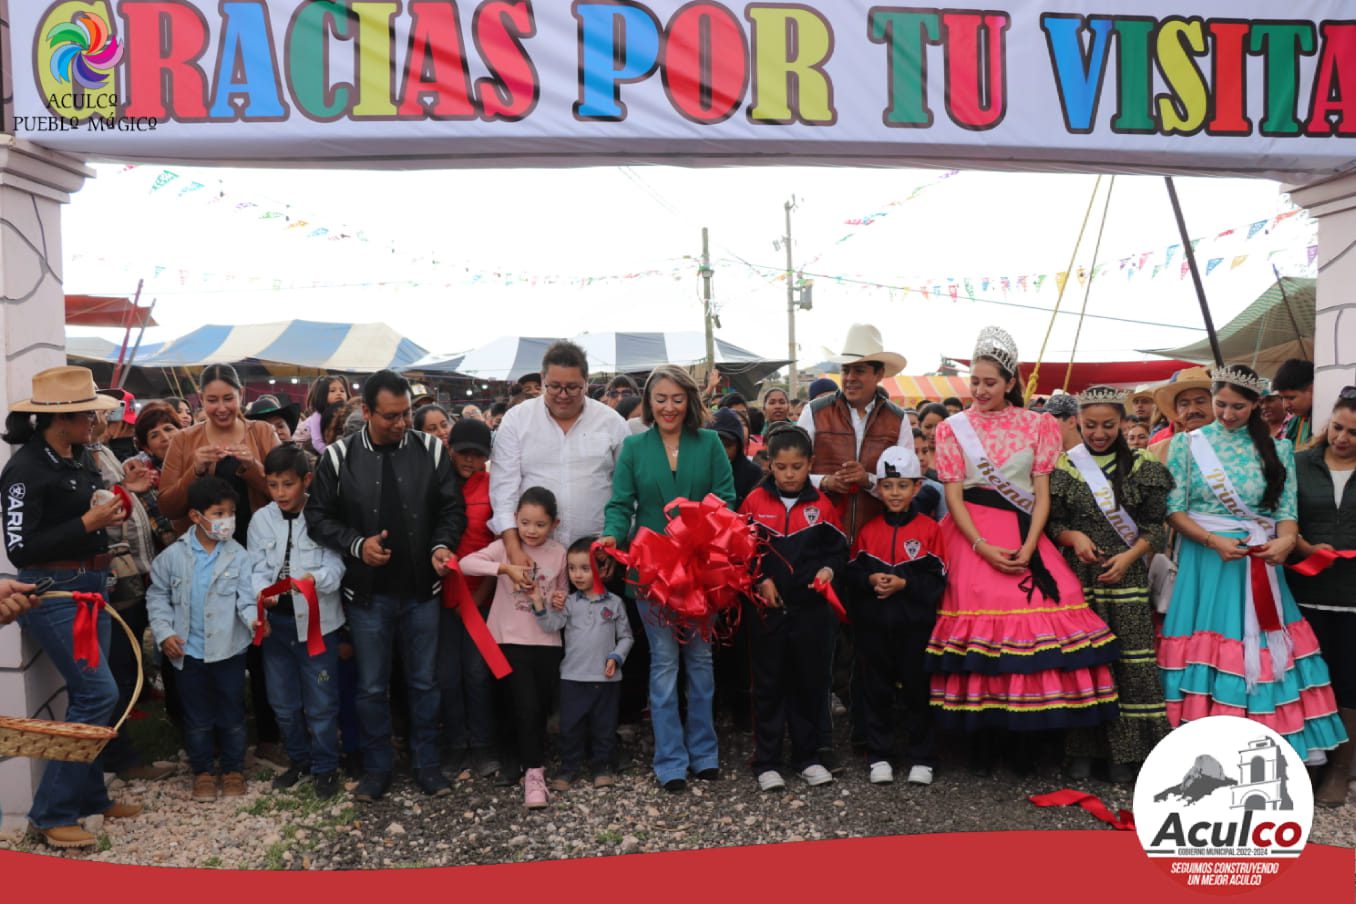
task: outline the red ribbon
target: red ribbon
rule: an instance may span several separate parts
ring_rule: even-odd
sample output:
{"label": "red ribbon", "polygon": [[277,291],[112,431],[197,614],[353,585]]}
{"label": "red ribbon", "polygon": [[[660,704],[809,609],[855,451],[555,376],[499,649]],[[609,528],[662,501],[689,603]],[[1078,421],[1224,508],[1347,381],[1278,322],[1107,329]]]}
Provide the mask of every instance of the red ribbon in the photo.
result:
{"label": "red ribbon", "polygon": [[442,580],[442,608],[456,610],[474,644],[495,678],[502,679],[511,673],[512,669],[499,646],[491,634],[474,600],[458,562],[453,557],[445,563],[447,571]]}
{"label": "red ribbon", "polygon": [[1258,555],[1259,547],[1251,547],[1251,557],[1249,563],[1249,575],[1253,596],[1254,609],[1257,615],[1259,628],[1264,632],[1280,631],[1283,626],[1278,611],[1278,607],[1268,575],[1269,564]]}
{"label": "red ribbon", "polygon": [[[732,630],[737,621],[741,598],[749,598],[763,604],[753,591],[753,573],[761,548],[756,529],[746,518],[730,510],[720,498],[711,493],[699,502],[677,497],[664,510],[669,519],[663,534],[641,527],[625,551],[597,545],[597,549],[637,573],[630,582],[642,588],[646,598],[656,605],[662,621],[681,630],[689,629],[709,641],[718,630]],[[714,617],[723,612],[732,616],[723,620]]]}
{"label": "red ribbon", "polygon": [[1311,555],[1300,562],[1288,567],[1295,572],[1305,576],[1313,577],[1330,567],[1339,559],[1356,559],[1356,550],[1340,550],[1317,549]]}
{"label": "red ribbon", "polygon": [[77,661],[85,661],[90,669],[96,669],[100,663],[100,650],[98,634],[98,619],[100,612],[106,603],[102,593],[75,592],[70,595],[77,607],[73,624],[73,658]]}
{"label": "red ribbon", "polygon": [[111,491],[114,495],[121,502],[124,512],[124,517],[130,517],[132,512],[132,501],[130,496],[121,485],[113,485]]}
{"label": "red ribbon", "polygon": [[830,581],[826,581],[816,578],[811,587],[822,595],[834,610],[840,622],[847,623],[849,619],[845,608],[839,599]]}
{"label": "red ribbon", "polygon": [[1131,831],[1135,829],[1133,814],[1130,810],[1121,809],[1114,815],[1100,799],[1089,793],[1068,788],[1042,795],[1029,796],[1028,801],[1039,807],[1064,807],[1077,805],[1098,819],[1118,830]]}
{"label": "red ribbon", "polygon": [[590,563],[593,583],[592,588],[593,597],[600,597],[607,591],[603,583],[598,565],[598,555],[607,553],[607,548],[601,545],[597,540],[590,544]]}
{"label": "red ribbon", "polygon": [[288,578],[279,581],[261,591],[258,596],[257,609],[257,624],[252,644],[257,647],[262,643],[267,616],[264,599],[284,592],[293,591],[300,593],[306,601],[308,614],[307,641],[308,655],[314,657],[322,654],[326,651],[320,619],[319,604],[313,579],[298,579]]}

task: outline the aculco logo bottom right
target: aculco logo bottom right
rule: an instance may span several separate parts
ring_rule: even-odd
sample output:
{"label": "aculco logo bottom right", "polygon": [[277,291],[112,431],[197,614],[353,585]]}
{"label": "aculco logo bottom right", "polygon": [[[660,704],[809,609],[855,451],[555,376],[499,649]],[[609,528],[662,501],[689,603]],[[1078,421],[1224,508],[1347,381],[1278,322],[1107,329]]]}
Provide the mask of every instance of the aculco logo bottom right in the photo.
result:
{"label": "aculco logo bottom right", "polygon": [[1257,722],[1233,716],[1214,716],[1183,724],[1156,745],[1140,771],[1134,794],[1135,829],[1147,856],[1159,862],[1178,884],[1204,891],[1235,893],[1267,884],[1300,855],[1308,839],[1313,815],[1313,791],[1303,763],[1292,747],[1277,732]]}

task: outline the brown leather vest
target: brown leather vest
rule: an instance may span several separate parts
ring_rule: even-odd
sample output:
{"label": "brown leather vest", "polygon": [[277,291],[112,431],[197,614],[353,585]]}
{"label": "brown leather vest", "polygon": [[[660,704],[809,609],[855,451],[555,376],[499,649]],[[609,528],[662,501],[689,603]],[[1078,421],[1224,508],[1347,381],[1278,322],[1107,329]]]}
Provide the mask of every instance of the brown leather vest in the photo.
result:
{"label": "brown leather vest", "polygon": [[[902,409],[890,401],[884,390],[877,389],[876,404],[868,416],[859,454],[848,405],[841,392],[812,402],[811,407],[815,431],[812,474],[833,474],[846,462],[856,460],[873,475],[879,458],[885,449],[897,444],[905,415]],[[849,539],[854,538],[858,528],[881,512],[882,507],[877,499],[863,489],[851,494],[826,493],[843,514],[845,529]]]}

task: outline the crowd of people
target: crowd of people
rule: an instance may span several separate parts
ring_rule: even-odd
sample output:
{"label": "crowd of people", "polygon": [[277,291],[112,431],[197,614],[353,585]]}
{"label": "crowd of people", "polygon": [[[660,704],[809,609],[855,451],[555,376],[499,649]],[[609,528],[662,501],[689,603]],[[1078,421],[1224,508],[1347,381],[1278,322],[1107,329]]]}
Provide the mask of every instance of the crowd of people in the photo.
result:
{"label": "crowd of people", "polygon": [[[19,574],[0,581],[0,623],[18,620],[67,681],[68,720],[106,726],[132,701],[138,659],[107,617],[82,617],[91,593],[154,644],[167,709],[187,754],[194,801],[244,795],[248,724],[280,790],[308,780],[322,799],[343,793],[342,772],[355,774],[354,798],[375,802],[389,791],[403,753],[417,787],[433,797],[450,793],[450,776],[521,784],[525,807],[538,810],[579,783],[614,785],[620,724],[650,723],[654,780],[670,793],[722,777],[717,709],[754,737],[751,777],[763,791],[784,788],[789,776],[819,786],[849,768],[864,768],[870,782],[930,784],[948,749],[967,748],[970,770],[1028,772],[1054,754],[1071,780],[1130,782],[1153,745],[1177,724],[1215,714],[1243,715],[1278,731],[1321,776],[1319,804],[1345,803],[1356,727],[1356,561],[1332,554],[1356,548],[1356,387],[1344,389],[1331,412],[1313,412],[1311,363],[1288,361],[1269,384],[1246,366],[1186,369],[1161,386],[1084,388],[1027,403],[1012,337],[990,326],[977,337],[968,398],[901,408],[880,385],[907,365],[868,324],[849,329],[834,379],[815,380],[804,399],[770,384],[753,400],[671,365],[592,387],[584,351],[559,341],[501,403],[451,410],[389,370],[368,376],[357,399],[340,376],[315,380],[304,407],[266,395],[245,406],[241,379],[227,364],[204,368],[196,409],[178,397],[137,405],[124,391],[97,391],[88,369],[59,367],[34,376],[32,398],[11,405],[3,437],[15,450],[0,476],[5,551]],[[728,509],[759,544],[736,605],[694,612],[639,575],[628,551],[650,532],[664,534],[683,500]],[[94,764],[49,762],[28,817],[53,847],[94,846],[81,817],[133,818],[141,806],[108,798],[102,772],[159,781],[171,771],[145,763],[124,731]],[[852,752],[835,749],[834,711],[849,721]],[[1327,568],[1286,569],[1301,559]]]}

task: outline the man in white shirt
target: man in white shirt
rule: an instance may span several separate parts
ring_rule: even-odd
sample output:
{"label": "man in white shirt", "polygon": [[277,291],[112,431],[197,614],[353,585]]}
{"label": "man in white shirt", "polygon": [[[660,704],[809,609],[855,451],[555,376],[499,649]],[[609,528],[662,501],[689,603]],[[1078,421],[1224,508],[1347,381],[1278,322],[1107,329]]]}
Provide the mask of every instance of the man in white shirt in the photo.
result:
{"label": "man in white shirt", "polygon": [[514,517],[520,496],[527,488],[538,485],[552,491],[556,497],[561,521],[553,537],[567,547],[578,538],[602,531],[604,508],[610,499],[614,467],[623,440],[631,434],[626,423],[611,407],[587,397],[588,371],[585,352],[575,343],[560,341],[548,348],[543,360],[541,396],[519,403],[505,414],[496,433],[490,465],[490,497],[493,513],[490,527],[503,539],[511,563],[531,565],[518,540]]}

